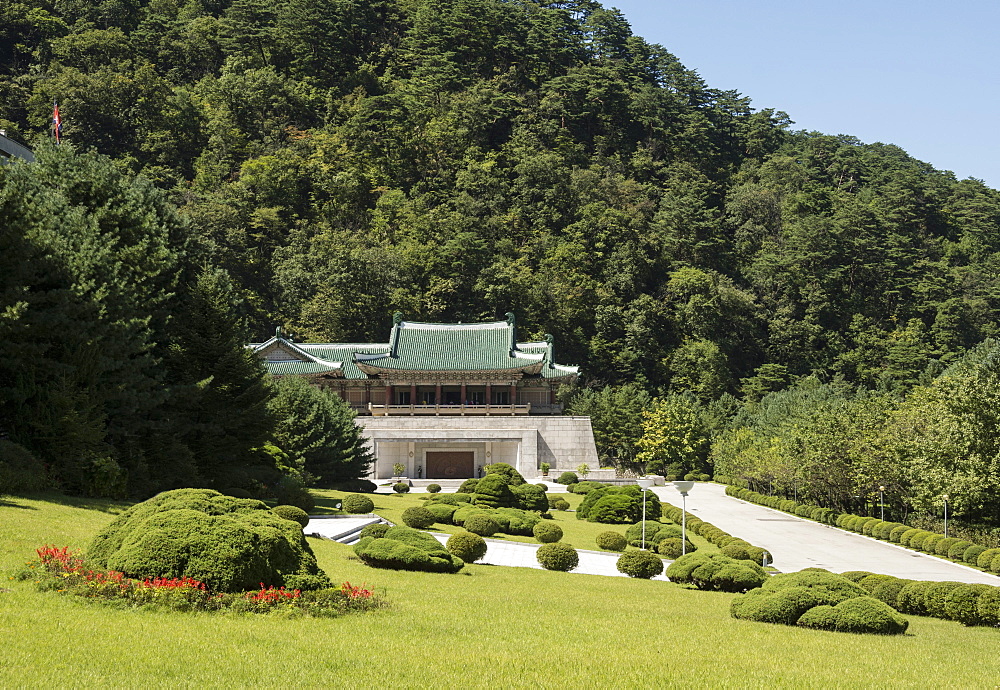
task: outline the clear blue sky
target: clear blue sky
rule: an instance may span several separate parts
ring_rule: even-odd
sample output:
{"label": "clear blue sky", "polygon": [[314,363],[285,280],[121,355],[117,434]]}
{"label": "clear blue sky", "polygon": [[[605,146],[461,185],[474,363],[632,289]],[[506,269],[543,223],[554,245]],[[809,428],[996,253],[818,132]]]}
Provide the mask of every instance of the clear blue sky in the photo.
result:
{"label": "clear blue sky", "polygon": [[631,24],[633,33],[663,46],[714,89],[735,90],[752,99],[754,108],[784,110],[795,122],[792,128],[855,136],[862,141],[892,143],[937,168],[954,172],[958,178],[974,177],[1000,189],[1000,3],[996,0],[884,0],[824,2],[805,0],[684,0],[601,0],[604,7],[617,7]]}

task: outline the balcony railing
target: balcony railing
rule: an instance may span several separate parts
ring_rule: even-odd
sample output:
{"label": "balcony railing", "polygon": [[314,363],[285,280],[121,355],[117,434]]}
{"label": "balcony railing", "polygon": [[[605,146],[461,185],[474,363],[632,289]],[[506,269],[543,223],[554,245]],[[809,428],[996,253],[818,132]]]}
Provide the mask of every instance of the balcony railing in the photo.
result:
{"label": "balcony railing", "polygon": [[[450,416],[527,415],[531,413],[532,404],[498,405],[453,404],[407,405],[402,404],[386,405],[368,404],[368,411],[374,416],[415,416],[420,415],[443,416]],[[535,411],[552,415],[552,411],[545,409]],[[551,408],[557,406],[545,405],[540,408]]]}

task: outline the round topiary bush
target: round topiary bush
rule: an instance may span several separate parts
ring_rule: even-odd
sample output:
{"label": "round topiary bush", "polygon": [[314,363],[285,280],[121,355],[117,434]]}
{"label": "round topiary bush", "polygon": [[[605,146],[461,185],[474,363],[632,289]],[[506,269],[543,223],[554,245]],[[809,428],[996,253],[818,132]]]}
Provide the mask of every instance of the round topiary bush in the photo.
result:
{"label": "round topiary bush", "polygon": [[464,565],[463,560],[453,555],[431,535],[408,527],[395,526],[391,528],[380,538],[364,537],[354,547],[354,553],[367,565],[380,568],[449,573],[458,572]]}
{"label": "round topiary bush", "polygon": [[965,540],[961,540],[951,545],[949,549],[947,555],[949,558],[957,560],[964,560],[963,558],[966,551],[969,547],[973,546],[972,542]]}
{"label": "round topiary bush", "polygon": [[408,483],[402,482],[398,482],[392,486],[392,490],[398,494],[402,494],[410,492],[410,487]]}
{"label": "round topiary bush", "polygon": [[276,484],[273,489],[273,495],[278,504],[292,505],[297,507],[308,513],[310,513],[315,510],[315,499],[306,487],[298,479],[286,476],[281,478]]}
{"label": "round topiary bush", "polygon": [[446,544],[446,548],[452,555],[456,556],[466,563],[472,563],[484,557],[488,548],[487,544],[481,536],[465,531],[467,532],[460,532],[449,537]]}
{"label": "round topiary bush", "polygon": [[693,585],[699,589],[734,592],[744,592],[762,585],[768,577],[762,567],[751,561],[737,560],[718,554],[704,554],[696,552],[677,558],[666,570],[667,577],[673,582]]}
{"label": "round topiary bush", "polygon": [[438,493],[443,489],[440,485],[435,483],[431,483],[425,488],[428,493]]}
{"label": "round topiary bush", "polygon": [[284,519],[298,523],[301,527],[305,528],[310,520],[309,515],[304,511],[296,506],[284,505],[280,505],[272,508],[272,511]]}
{"label": "round topiary bush", "polygon": [[563,536],[563,531],[560,526],[550,521],[541,521],[534,525],[532,532],[536,540],[542,543],[552,543],[560,541]]}
{"label": "round topiary bush", "polygon": [[544,568],[550,570],[566,572],[576,568],[579,563],[579,555],[571,545],[560,542],[545,544],[538,549],[536,557],[540,565]]}
{"label": "round topiary bush", "polygon": [[596,538],[596,545],[602,550],[619,552],[624,551],[627,545],[627,540],[625,536],[617,532],[611,531],[605,531],[598,534]]}
{"label": "round topiary bush", "polygon": [[402,515],[402,520],[406,525],[415,529],[425,529],[433,525],[436,521],[435,515],[425,507],[414,506],[406,509]]}
{"label": "round topiary bush", "polygon": [[382,538],[391,527],[391,525],[385,523],[377,522],[365,526],[359,534],[359,539],[367,537],[378,538]]}
{"label": "round topiary bush", "polygon": [[931,582],[931,584],[924,593],[924,607],[926,614],[938,618],[947,618],[945,609],[946,603],[953,590],[963,585],[963,583],[952,581]]}
{"label": "round topiary bush", "polygon": [[925,598],[926,590],[934,583],[927,581],[914,581],[905,585],[900,591],[897,597],[895,608],[902,613],[917,615],[926,615]]}
{"label": "round topiary bush", "polygon": [[342,508],[345,512],[353,514],[364,514],[371,513],[374,509],[374,502],[369,496],[358,494],[348,494],[342,501]]}
{"label": "round topiary bush", "polygon": [[973,565],[976,565],[978,560],[979,555],[983,553],[987,549],[983,545],[973,544],[968,547],[962,556],[962,560],[966,563]]}
{"label": "round topiary bush", "polygon": [[483,537],[488,537],[500,531],[500,526],[494,518],[489,515],[482,513],[474,513],[467,518],[464,522],[465,530]]}
{"label": "round topiary bush", "polygon": [[989,569],[993,559],[998,555],[1000,555],[1000,548],[988,548],[977,557],[976,565],[980,568],[988,570]]}
{"label": "round topiary bush", "polygon": [[994,627],[1000,625],[1000,587],[991,587],[989,591],[982,593],[977,600],[977,614],[983,622],[984,625],[988,625]]}
{"label": "round topiary bush", "polygon": [[697,549],[692,542],[683,540],[675,537],[669,537],[663,539],[657,544],[656,549],[657,553],[669,559],[675,559],[680,557],[686,553],[692,553]]}
{"label": "round topiary bush", "polygon": [[457,493],[474,494],[477,485],[480,480],[475,478],[465,480],[459,488]]}
{"label": "round topiary bush", "polygon": [[206,583],[210,589],[220,592],[234,592],[257,589],[260,585],[304,589],[330,587],[330,581],[319,568],[299,524],[280,517],[263,502],[226,496],[208,489],[180,489],[162,493],[129,508],[96,535],[87,550],[89,560],[96,567],[120,572],[138,579],[161,577],[172,578],[190,577]]}
{"label": "round topiary bush", "polygon": [[899,524],[890,531],[888,538],[892,543],[901,543],[902,537],[906,532],[910,531],[911,528],[905,525]]}
{"label": "round topiary bush", "polygon": [[965,584],[951,590],[945,603],[944,612],[948,619],[957,621],[967,626],[992,625],[992,621],[982,616],[978,607],[979,597],[997,588],[984,584]]}
{"label": "round topiary bush", "polygon": [[621,555],[617,561],[616,566],[619,572],[634,578],[649,579],[662,573],[664,568],[662,560],[650,551],[640,550],[627,551]]}
{"label": "round topiary bush", "polygon": [[576,473],[568,471],[562,473],[556,482],[560,484],[569,485],[574,484],[579,482],[579,479]]}

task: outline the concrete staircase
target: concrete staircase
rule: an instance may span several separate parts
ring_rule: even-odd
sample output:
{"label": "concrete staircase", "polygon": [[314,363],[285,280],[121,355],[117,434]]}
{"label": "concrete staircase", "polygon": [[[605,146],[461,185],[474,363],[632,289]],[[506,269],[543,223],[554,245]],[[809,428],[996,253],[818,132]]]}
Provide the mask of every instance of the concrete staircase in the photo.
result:
{"label": "concrete staircase", "polygon": [[393,524],[375,514],[364,515],[310,516],[310,521],[303,530],[305,535],[332,540],[345,544],[352,544],[360,540],[360,532],[368,525],[378,523]]}

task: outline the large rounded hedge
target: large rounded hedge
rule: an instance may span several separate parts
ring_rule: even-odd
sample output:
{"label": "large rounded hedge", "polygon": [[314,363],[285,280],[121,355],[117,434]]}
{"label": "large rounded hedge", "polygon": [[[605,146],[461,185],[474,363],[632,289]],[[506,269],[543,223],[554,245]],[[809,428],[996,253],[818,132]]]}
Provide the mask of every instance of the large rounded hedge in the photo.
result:
{"label": "large rounded hedge", "polygon": [[809,609],[798,619],[798,625],[811,628],[843,632],[878,634],[902,634],[908,629],[909,621],[888,605],[874,598],[865,596],[849,599],[834,605],[822,605]]}
{"label": "large rounded hedge", "polygon": [[408,527],[397,526],[388,529],[382,538],[364,537],[354,546],[354,553],[368,566],[391,569],[452,573],[457,572],[464,566],[463,560],[453,555],[431,535]]}
{"label": "large rounded hedge", "polygon": [[662,573],[664,568],[662,560],[650,551],[640,549],[640,550],[627,551],[618,558],[616,565],[618,571],[633,578],[649,579]]}
{"label": "large rounded hedge", "polygon": [[550,521],[539,521],[533,528],[532,532],[536,540],[542,543],[552,543],[560,541],[563,536],[563,531],[560,526]]}
{"label": "large rounded hedge", "polygon": [[682,540],[679,538],[669,537],[661,540],[656,547],[657,553],[669,559],[675,559],[681,557],[682,555],[696,551],[696,546],[691,542],[687,540]]}
{"label": "large rounded hedge", "polygon": [[138,579],[161,577],[172,578],[190,577],[205,583],[214,591],[233,592],[257,589],[260,585],[304,589],[315,589],[330,586],[330,581],[319,568],[299,524],[278,516],[263,502],[226,496],[208,489],[179,489],[159,494],[126,510],[93,538],[87,550],[89,561],[99,568],[118,571]]}
{"label": "large rounded hedge", "polygon": [[488,474],[476,484],[474,496],[474,504],[490,508],[507,507],[516,507],[519,503],[518,499],[509,486],[509,479],[502,473]]}
{"label": "large rounded hedge", "polygon": [[560,542],[541,545],[536,553],[536,557],[540,565],[546,569],[556,571],[569,571],[577,567],[579,563],[579,555],[571,545]]}
{"label": "large rounded hedge", "polygon": [[353,514],[364,514],[371,513],[374,509],[374,502],[369,496],[358,494],[348,494],[342,501],[342,508],[345,512]]}
{"label": "large rounded hedge", "polygon": [[452,515],[457,511],[457,506],[446,503],[429,503],[424,507],[435,517],[435,522],[443,524],[452,524]]}
{"label": "large rounded hedge", "polygon": [[[669,538],[679,538],[681,535],[681,527],[673,524],[665,524],[658,521],[650,520],[645,521],[645,539],[647,548],[651,545],[656,546],[664,539]],[[643,522],[640,520],[626,529],[625,535],[629,545],[642,547],[643,526]]]}
{"label": "large rounded hedge", "polygon": [[768,577],[762,567],[751,561],[736,560],[719,554],[706,554],[695,552],[676,559],[666,570],[667,577],[673,582],[693,585],[699,589],[734,592],[744,592],[762,585]]}
{"label": "large rounded hedge", "polygon": [[460,532],[449,537],[446,544],[446,548],[452,555],[456,556],[466,563],[471,563],[484,557],[487,552],[488,546],[484,539],[480,536],[466,531],[467,532]]}

